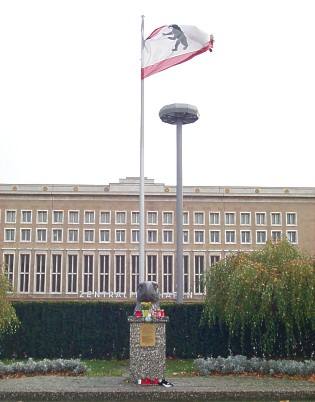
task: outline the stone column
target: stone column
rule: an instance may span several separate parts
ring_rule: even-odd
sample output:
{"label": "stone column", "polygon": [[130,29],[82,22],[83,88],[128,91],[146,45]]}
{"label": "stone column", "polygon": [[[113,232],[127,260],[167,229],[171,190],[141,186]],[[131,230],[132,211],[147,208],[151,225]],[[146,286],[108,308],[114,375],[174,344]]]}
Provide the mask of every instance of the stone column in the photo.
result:
{"label": "stone column", "polygon": [[156,378],[161,379],[164,377],[166,352],[166,324],[169,320],[167,316],[159,319],[153,319],[150,321],[145,321],[144,318],[137,318],[131,315],[128,319],[130,326],[130,378],[132,382],[136,382],[139,379],[148,377],[152,380]]}

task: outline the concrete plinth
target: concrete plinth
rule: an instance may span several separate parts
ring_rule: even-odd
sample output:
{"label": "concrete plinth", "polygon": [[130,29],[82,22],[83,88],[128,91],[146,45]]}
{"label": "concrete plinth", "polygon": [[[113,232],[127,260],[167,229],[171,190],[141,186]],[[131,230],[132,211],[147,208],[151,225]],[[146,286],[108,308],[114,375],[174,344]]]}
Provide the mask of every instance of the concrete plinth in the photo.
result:
{"label": "concrete plinth", "polygon": [[132,316],[127,318],[130,324],[130,377],[131,381],[136,382],[141,378],[160,379],[164,377],[166,352],[166,324],[169,319],[165,317],[147,322],[142,318],[137,318]]}

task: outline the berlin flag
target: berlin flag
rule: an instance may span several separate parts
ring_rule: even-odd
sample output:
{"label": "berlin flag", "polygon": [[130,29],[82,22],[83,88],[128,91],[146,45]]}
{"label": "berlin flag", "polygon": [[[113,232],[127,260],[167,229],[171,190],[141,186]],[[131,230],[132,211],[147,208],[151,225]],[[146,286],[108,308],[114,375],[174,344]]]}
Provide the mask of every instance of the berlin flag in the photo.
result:
{"label": "berlin flag", "polygon": [[211,52],[213,48],[213,36],[203,32],[194,26],[181,25],[181,26],[175,24],[163,26],[154,30],[144,42],[142,53],[142,60],[141,77],[142,79],[171,67],[189,60],[194,57],[208,50]]}

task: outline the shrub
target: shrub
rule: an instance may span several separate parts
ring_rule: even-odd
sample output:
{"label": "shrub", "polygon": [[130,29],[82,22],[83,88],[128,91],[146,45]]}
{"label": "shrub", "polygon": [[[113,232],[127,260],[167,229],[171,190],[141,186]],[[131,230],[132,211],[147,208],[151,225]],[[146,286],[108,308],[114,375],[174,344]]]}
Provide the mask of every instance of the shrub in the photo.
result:
{"label": "shrub", "polygon": [[39,361],[35,361],[30,358],[25,362],[17,362],[10,364],[5,364],[0,361],[0,376],[17,375],[36,375],[53,373],[56,374],[71,374],[76,375],[85,373],[88,367],[78,359],[74,359],[66,360],[62,359],[50,360],[46,359]]}
{"label": "shrub", "polygon": [[11,303],[8,299],[7,295],[11,287],[8,281],[7,277],[5,273],[5,267],[0,267],[0,336],[6,333],[14,333],[19,325],[19,321],[16,315],[15,310]]}
{"label": "shrub", "polygon": [[285,240],[276,244],[268,243],[263,249],[249,253],[240,252],[218,263],[208,271],[206,278],[206,293],[204,315],[209,324],[212,325],[218,322],[226,325],[229,331],[230,339],[239,336],[244,349],[245,339],[251,344],[252,350],[256,353],[272,354],[276,344],[282,335],[286,355],[294,354],[305,341],[313,338],[315,327],[315,270],[311,259]]}
{"label": "shrub", "polygon": [[292,375],[309,376],[315,374],[315,361],[311,360],[300,361],[288,360],[268,360],[256,357],[248,359],[247,356],[237,355],[224,358],[220,357],[216,358],[209,358],[205,359],[201,358],[194,360],[194,367],[200,375],[208,375],[213,373],[232,374],[252,373],[269,374],[271,375],[276,374]]}

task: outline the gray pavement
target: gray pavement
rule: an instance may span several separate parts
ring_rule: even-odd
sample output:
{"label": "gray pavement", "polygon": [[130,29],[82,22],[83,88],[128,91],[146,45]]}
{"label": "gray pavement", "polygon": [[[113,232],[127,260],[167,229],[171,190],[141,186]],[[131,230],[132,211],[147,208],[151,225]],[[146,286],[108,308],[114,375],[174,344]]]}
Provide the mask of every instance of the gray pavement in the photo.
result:
{"label": "gray pavement", "polygon": [[304,400],[315,401],[315,382],[287,379],[226,376],[171,378],[169,379],[175,386],[167,389],[161,386],[147,386],[128,383],[127,377],[72,377],[50,376],[37,376],[35,377],[28,377],[0,379],[0,400],[11,401],[47,401],[51,400],[58,401],[67,401],[71,400],[82,401],[94,401],[149,400],[163,401],[174,400],[202,401],[207,400],[260,400],[271,401],[290,400],[299,401]]}

